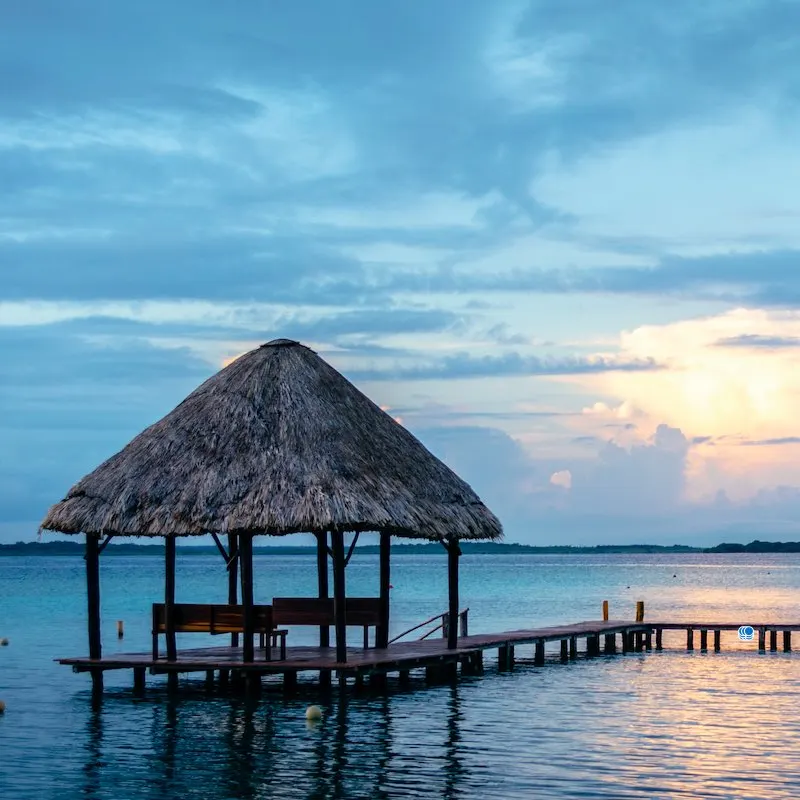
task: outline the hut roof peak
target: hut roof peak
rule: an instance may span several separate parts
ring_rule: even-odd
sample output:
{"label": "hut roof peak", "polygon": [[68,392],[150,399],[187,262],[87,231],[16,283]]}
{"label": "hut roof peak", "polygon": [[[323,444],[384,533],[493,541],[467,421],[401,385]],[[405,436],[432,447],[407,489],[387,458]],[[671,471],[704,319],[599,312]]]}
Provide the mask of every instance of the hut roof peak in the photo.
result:
{"label": "hut roof peak", "polygon": [[286,338],[277,338],[261,345],[262,348],[273,347],[297,347],[309,350],[311,349],[297,341]]}

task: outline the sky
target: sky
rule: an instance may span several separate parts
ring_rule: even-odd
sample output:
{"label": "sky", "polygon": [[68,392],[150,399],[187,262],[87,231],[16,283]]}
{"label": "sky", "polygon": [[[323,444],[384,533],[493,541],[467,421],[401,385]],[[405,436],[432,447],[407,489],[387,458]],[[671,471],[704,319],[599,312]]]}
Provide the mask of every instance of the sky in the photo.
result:
{"label": "sky", "polygon": [[294,337],[317,351],[466,479],[504,523],[507,540],[536,544],[689,543],[800,538],[800,155],[800,3],[796,0],[493,0],[281,2],[35,0],[0,2],[0,347],[0,541],[31,540],[50,504],[230,359],[273,337]]}

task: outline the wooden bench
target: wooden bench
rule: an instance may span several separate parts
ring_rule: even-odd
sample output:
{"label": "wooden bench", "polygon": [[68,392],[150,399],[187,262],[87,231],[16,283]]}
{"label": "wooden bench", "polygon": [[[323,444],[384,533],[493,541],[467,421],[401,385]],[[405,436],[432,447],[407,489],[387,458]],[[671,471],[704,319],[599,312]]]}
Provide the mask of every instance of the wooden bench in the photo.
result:
{"label": "wooden bench", "polygon": [[[330,598],[307,598],[303,597],[293,598],[273,598],[272,605],[273,622],[277,626],[335,626],[334,600]],[[347,626],[356,626],[363,627],[363,645],[366,650],[369,646],[369,627],[377,628],[382,624],[381,603],[380,598],[364,597],[366,598],[346,598],[345,611]]]}
{"label": "wooden bench", "polygon": [[[174,628],[177,633],[198,632],[214,635],[244,632],[243,605],[209,604],[174,604]],[[280,660],[286,660],[286,630],[278,630],[274,624],[273,609],[271,605],[255,605],[253,608],[254,632],[259,634],[261,647],[265,649],[265,660],[271,660],[271,648],[280,640]],[[158,635],[166,632],[165,603],[152,604],[152,637],[153,659],[158,660]],[[268,636],[270,645],[266,647]]]}

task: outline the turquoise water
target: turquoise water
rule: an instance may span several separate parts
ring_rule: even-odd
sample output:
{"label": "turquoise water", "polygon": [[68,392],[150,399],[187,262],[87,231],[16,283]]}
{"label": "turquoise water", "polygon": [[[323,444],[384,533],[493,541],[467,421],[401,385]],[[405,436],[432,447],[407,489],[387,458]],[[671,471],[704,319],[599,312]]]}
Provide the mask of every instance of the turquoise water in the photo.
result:
{"label": "turquoise water", "polygon": [[[88,678],[53,663],[54,657],[85,654],[85,589],[82,559],[2,557],[0,561],[0,637],[8,637],[11,645],[0,648],[0,697],[8,707],[0,719],[0,797],[12,800],[31,798],[175,798],[378,798],[401,797],[494,798],[796,798],[800,789],[800,725],[794,712],[800,698],[800,640],[797,654],[757,654],[754,644],[737,642],[735,633],[723,633],[722,654],[685,653],[682,634],[665,635],[665,652],[600,658],[561,665],[555,656],[542,668],[522,663],[511,673],[498,674],[488,659],[484,677],[463,679],[455,686],[395,688],[387,696],[355,695],[323,702],[323,723],[309,727],[303,716],[307,704],[321,701],[310,685],[290,700],[269,692],[256,705],[226,696],[204,697],[201,682],[185,680],[186,693],[169,700],[159,678],[148,677],[148,696],[140,701],[130,695],[130,673],[108,673],[103,707],[91,710]],[[469,606],[471,633],[597,618],[603,598],[610,601],[612,618],[632,618],[635,600],[644,600],[648,619],[731,621],[800,621],[800,556],[717,556],[692,554],[663,556],[469,556],[462,559],[462,606]],[[103,555],[101,564],[104,652],[149,649],[149,604],[162,598],[163,569],[159,558]],[[393,557],[392,628],[395,633],[447,608],[446,557],[404,555]],[[316,580],[313,556],[256,556],[256,600],[264,602],[277,595],[314,593]],[[225,602],[227,581],[221,559],[178,553],[177,601]],[[354,595],[377,592],[377,557],[356,553],[348,568],[348,591]],[[314,630],[295,629],[289,642],[313,641]],[[206,636],[179,637],[179,647],[206,644]],[[116,619],[125,620],[125,640],[116,639]]]}

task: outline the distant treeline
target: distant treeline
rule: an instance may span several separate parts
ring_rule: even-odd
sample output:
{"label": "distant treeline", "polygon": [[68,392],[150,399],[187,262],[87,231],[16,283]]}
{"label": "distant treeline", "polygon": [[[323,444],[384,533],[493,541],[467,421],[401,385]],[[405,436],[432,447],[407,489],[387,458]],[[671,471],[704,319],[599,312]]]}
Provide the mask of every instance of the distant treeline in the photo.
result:
{"label": "distant treeline", "polygon": [[800,553],[800,542],[767,542],[755,540],[747,544],[729,543],[723,543],[711,548],[705,549],[704,552],[713,553]]}
{"label": "distant treeline", "polygon": [[[748,544],[723,543],[711,548],[701,548],[682,545],[609,545],[587,546],[534,546],[515,543],[471,542],[461,542],[461,549],[466,554],[552,554],[561,555],[691,553],[800,553],[800,542],[764,542],[756,540]],[[22,555],[71,556],[83,554],[83,541],[51,541],[47,542],[18,542],[14,544],[0,544],[0,555]],[[163,553],[163,544],[115,543],[111,542],[103,553],[110,555],[158,555]],[[421,555],[440,554],[443,548],[437,543],[399,543],[392,546],[392,553]],[[312,546],[278,546],[254,547],[255,554],[292,555],[313,555],[317,550]],[[217,548],[213,546],[183,545],[182,550],[193,555],[219,555]],[[379,550],[378,546],[365,544],[357,549],[360,553],[377,554]]]}

